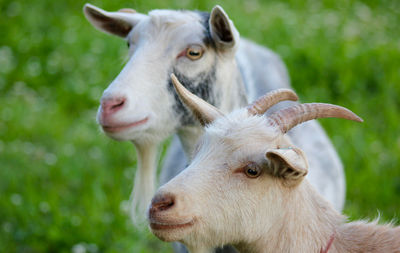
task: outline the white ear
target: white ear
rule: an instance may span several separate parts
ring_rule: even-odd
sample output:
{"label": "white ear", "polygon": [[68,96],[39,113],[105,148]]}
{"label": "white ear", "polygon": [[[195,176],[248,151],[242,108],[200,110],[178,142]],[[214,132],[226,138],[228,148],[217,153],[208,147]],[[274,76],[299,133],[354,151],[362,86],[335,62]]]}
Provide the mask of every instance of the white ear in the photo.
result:
{"label": "white ear", "polygon": [[142,14],[136,13],[133,10],[123,9],[117,12],[108,12],[90,4],[85,4],[83,9],[85,16],[92,25],[99,30],[110,34],[125,38],[132,29],[142,18],[147,16]]}
{"label": "white ear", "polygon": [[297,148],[280,148],[278,149],[271,149],[266,151],[266,156],[271,162],[272,175],[278,177],[289,180],[288,182],[300,182],[302,178],[307,175],[308,171],[308,163],[305,155],[301,149]]}
{"label": "white ear", "polygon": [[210,28],[211,36],[215,43],[218,48],[223,49],[233,48],[238,42],[239,38],[239,34],[233,23],[225,12],[221,6],[217,5],[212,9],[210,16],[209,24]]}

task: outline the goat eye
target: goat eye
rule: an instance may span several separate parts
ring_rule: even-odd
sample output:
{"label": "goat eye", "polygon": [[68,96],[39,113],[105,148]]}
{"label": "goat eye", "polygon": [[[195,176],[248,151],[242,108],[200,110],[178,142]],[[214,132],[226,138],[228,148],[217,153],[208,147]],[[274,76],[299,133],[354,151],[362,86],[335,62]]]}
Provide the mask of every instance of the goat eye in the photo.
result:
{"label": "goat eye", "polygon": [[130,48],[130,44],[128,40],[127,45],[127,47]]}
{"label": "goat eye", "polygon": [[186,55],[189,59],[193,60],[197,60],[201,58],[203,54],[204,51],[202,47],[197,45],[195,45],[188,47],[186,51]]}
{"label": "goat eye", "polygon": [[254,163],[250,163],[244,167],[244,173],[245,173],[247,177],[252,178],[257,178],[261,173],[261,171],[259,167]]}

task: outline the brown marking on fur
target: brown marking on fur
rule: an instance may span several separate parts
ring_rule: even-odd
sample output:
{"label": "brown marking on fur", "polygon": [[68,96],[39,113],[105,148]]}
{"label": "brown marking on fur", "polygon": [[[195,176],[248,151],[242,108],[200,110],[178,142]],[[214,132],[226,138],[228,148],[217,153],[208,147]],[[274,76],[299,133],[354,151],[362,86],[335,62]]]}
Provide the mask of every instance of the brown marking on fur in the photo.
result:
{"label": "brown marking on fur", "polygon": [[328,251],[332,245],[332,244],[334,240],[335,236],[336,235],[332,234],[329,240],[325,249],[321,249],[320,253],[328,253]]}

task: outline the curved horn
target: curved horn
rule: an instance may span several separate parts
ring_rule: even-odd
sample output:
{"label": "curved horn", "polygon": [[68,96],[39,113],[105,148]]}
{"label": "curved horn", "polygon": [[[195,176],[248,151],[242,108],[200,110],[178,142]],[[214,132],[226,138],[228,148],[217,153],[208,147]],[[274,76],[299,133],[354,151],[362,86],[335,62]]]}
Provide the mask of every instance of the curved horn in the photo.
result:
{"label": "curved horn", "polygon": [[179,81],[174,74],[171,74],[171,79],[176,91],[179,96],[181,100],[192,112],[199,121],[204,126],[210,123],[216,119],[225,115],[215,107],[193,94],[184,87]]}
{"label": "curved horn", "polygon": [[302,123],[313,119],[322,118],[327,118],[331,117],[342,118],[359,122],[363,122],[363,120],[351,111],[343,107],[335,105],[330,104],[318,103],[306,103],[279,110],[268,117],[269,122],[273,125],[279,127],[283,134],[285,133],[295,126]]}
{"label": "curved horn", "polygon": [[279,102],[287,100],[295,101],[299,100],[297,94],[293,91],[289,89],[278,89],[269,92],[263,96],[258,99],[247,107],[248,111],[252,115],[264,114],[268,109]]}
{"label": "curved horn", "polygon": [[129,8],[124,8],[117,11],[119,12],[130,13],[135,14],[133,13],[137,13],[136,10]]}

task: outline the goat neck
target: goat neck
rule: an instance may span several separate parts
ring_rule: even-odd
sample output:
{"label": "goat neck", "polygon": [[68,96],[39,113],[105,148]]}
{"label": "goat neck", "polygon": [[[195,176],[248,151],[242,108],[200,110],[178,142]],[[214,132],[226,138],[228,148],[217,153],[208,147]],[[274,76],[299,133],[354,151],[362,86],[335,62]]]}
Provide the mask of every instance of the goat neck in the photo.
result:
{"label": "goat neck", "polygon": [[[215,80],[212,85],[213,89],[208,92],[214,93],[209,96],[214,98],[214,106],[218,108],[223,113],[228,113],[236,109],[246,106],[248,102],[245,93],[245,88],[235,58],[229,59],[231,58],[218,57],[217,62],[219,67],[216,71]],[[190,157],[199,138],[203,133],[203,127],[195,121],[190,124],[183,124],[179,127],[177,132],[187,157]]]}
{"label": "goat neck", "polygon": [[[252,241],[241,242],[234,246],[241,252],[250,252],[257,253],[266,252],[270,253],[285,252],[319,252],[326,247],[332,235],[336,233],[337,228],[344,222],[345,218],[332,207],[330,203],[323,199],[305,179],[298,187],[284,189],[286,192],[284,197],[286,202],[281,215],[272,226],[265,235]],[[334,244],[330,248],[329,253],[334,252]],[[337,242],[335,237],[333,244]]]}

